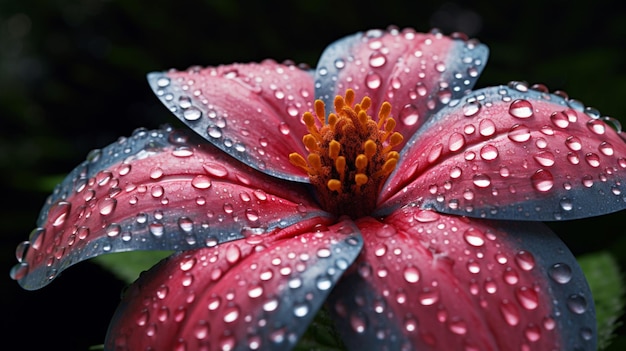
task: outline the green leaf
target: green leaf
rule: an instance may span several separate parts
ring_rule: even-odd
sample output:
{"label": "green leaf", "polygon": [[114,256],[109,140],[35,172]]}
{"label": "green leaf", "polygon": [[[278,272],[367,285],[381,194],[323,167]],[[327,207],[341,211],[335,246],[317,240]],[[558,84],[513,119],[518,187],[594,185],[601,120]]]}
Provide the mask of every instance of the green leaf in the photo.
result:
{"label": "green leaf", "polygon": [[121,280],[129,284],[135,281],[141,272],[146,271],[162,259],[172,254],[172,251],[135,251],[131,252],[125,252],[108,254],[95,257],[92,261],[111,272]]}
{"label": "green leaf", "polygon": [[620,326],[619,318],[622,314],[624,309],[624,286],[621,273],[617,263],[611,254],[605,251],[595,252],[578,257],[578,261],[584,272],[593,294],[597,317],[598,337],[598,350],[606,349],[613,340],[615,329]]}
{"label": "green leaf", "polygon": [[317,313],[313,321],[294,349],[296,351],[309,351],[313,350],[318,351],[342,351],[346,349],[341,340],[334,327],[334,325],[327,310],[326,306],[323,306]]}

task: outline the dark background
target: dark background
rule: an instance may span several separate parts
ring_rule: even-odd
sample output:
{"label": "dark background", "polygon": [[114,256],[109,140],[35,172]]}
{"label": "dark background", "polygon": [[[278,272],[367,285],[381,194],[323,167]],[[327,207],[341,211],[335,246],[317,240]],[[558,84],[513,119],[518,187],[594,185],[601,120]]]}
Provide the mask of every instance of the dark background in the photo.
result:
{"label": "dark background", "polygon": [[[517,80],[546,84],[552,90],[566,90],[570,96],[626,123],[626,16],[616,1],[560,1],[530,0],[513,2],[461,1],[440,2],[416,1],[362,1],[316,0],[292,2],[268,1],[214,1],[0,0],[0,204],[0,314],[3,343],[15,342],[18,350],[86,350],[89,346],[102,343],[109,320],[117,304],[123,284],[92,263],[84,263],[71,268],[43,291],[25,292],[8,276],[17,243],[27,239],[39,210],[54,183],[84,159],[89,150],[110,144],[119,136],[127,136],[137,127],[153,128],[176,121],[151,93],[144,76],[148,71],[225,63],[257,61],[270,57],[280,61],[288,59],[313,65],[326,45],[345,35],[371,28],[386,28],[389,24],[425,31],[437,26],[445,33],[461,30],[489,45],[492,54],[477,87],[482,87]],[[616,255],[622,267],[626,267],[625,212],[592,219],[552,225],[577,255],[606,248]]]}

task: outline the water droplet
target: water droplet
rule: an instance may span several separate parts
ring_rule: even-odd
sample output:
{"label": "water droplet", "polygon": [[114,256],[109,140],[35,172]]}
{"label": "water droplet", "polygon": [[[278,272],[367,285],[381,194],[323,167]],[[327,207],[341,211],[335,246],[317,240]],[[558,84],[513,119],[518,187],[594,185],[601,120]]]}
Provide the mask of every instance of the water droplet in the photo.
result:
{"label": "water droplet", "polygon": [[290,133],[290,128],[285,122],[281,122],[279,125],[279,132],[283,135],[289,135]]}
{"label": "water droplet", "polygon": [[61,201],[50,207],[49,214],[48,213],[49,220],[47,221],[52,222],[52,226],[56,227],[64,224],[66,219],[70,212],[71,208],[71,204],[69,202]]}
{"label": "water droplet", "polygon": [[509,112],[513,117],[525,119],[531,117],[533,114],[533,107],[531,103],[527,100],[521,99],[517,99],[512,102],[509,107]]}
{"label": "water droplet", "polygon": [[460,167],[456,166],[455,166],[451,168],[450,173],[450,177],[454,179],[455,179],[459,178],[462,174],[462,170]]}
{"label": "water droplet", "polygon": [[[440,217],[440,216],[437,212],[428,210],[421,210],[415,214],[414,217],[417,221],[424,223],[432,222],[437,221]],[[395,228],[394,230],[394,235],[395,233]]]}
{"label": "water droplet", "polygon": [[239,317],[240,311],[239,307],[237,306],[230,306],[224,309],[224,316],[223,318],[224,322],[229,323],[235,322]]}
{"label": "water droplet", "polygon": [[568,138],[567,136],[565,143],[568,148],[573,151],[578,151],[582,149],[582,144],[579,138],[575,136],[569,136]]}
{"label": "water droplet", "polygon": [[538,169],[531,177],[531,181],[533,186],[537,191],[542,192],[546,192],[552,189],[554,185],[554,179],[552,175],[549,171],[542,169]]}
{"label": "water droplet", "polygon": [[406,104],[401,110],[399,114],[400,119],[404,125],[408,126],[412,126],[416,124],[418,122],[419,118],[418,110],[416,106],[412,104]]}
{"label": "water droplet", "polygon": [[355,313],[351,315],[350,320],[350,324],[352,328],[356,333],[361,334],[365,332],[367,328],[367,322],[364,316],[360,316],[359,314]]}
{"label": "water droplet", "polygon": [[465,139],[463,135],[459,133],[455,132],[450,135],[448,142],[448,147],[451,152],[455,152],[461,150],[465,145]]}
{"label": "water droplet", "polygon": [[572,271],[569,265],[562,263],[556,263],[550,268],[549,272],[549,276],[556,282],[560,284],[566,284],[571,280],[572,276]]}
{"label": "water droplet", "polygon": [[550,118],[552,122],[556,127],[564,129],[568,127],[570,122],[569,117],[565,111],[561,111],[559,112],[553,112],[550,117]]}
{"label": "water droplet", "polygon": [[548,151],[541,151],[536,154],[533,157],[537,163],[538,163],[542,166],[546,167],[550,167],[554,165],[555,161],[555,155]]}
{"label": "water droplet", "polygon": [[477,174],[473,176],[473,182],[476,187],[481,188],[485,188],[490,186],[491,184],[491,180],[489,176],[485,174]]}
{"label": "water droplet", "polygon": [[480,151],[480,156],[485,160],[490,161],[495,160],[498,156],[498,150],[495,146],[491,144],[486,144],[488,145],[483,146]]}
{"label": "water droplet", "polygon": [[463,115],[467,117],[470,117],[474,116],[479,113],[481,109],[481,105],[480,102],[476,101],[471,101],[467,103],[462,107]]}
{"label": "water droplet", "polygon": [[296,317],[300,317],[300,318],[304,317],[308,314],[310,309],[308,304],[305,302],[301,302],[303,303],[296,304],[294,307],[294,308],[293,312]]}
{"label": "water droplet", "polygon": [[478,128],[479,132],[482,136],[487,137],[494,135],[496,131],[496,126],[494,122],[490,119],[486,118],[479,122],[479,124]]}
{"label": "water droplet", "polygon": [[594,153],[588,153],[585,155],[585,159],[588,165],[592,167],[596,168],[600,166],[600,156]]}
{"label": "water droplet", "polygon": [[386,62],[386,56],[382,53],[378,51],[376,51],[370,55],[369,62],[370,66],[374,68],[382,67]]}
{"label": "water droplet", "polygon": [[578,294],[573,294],[568,297],[567,301],[567,305],[570,311],[576,314],[581,314],[586,312],[587,308],[587,300],[582,296]]}
{"label": "water droplet", "polygon": [[382,79],[378,73],[372,71],[367,74],[365,79],[365,83],[368,88],[372,89],[376,89],[380,87],[382,83]]}
{"label": "water droplet", "polygon": [[418,298],[419,303],[424,306],[429,306],[434,304],[438,302],[439,300],[439,295],[438,290],[433,289],[426,287],[419,293]]}
{"label": "water droplet", "polygon": [[109,215],[114,212],[115,208],[116,208],[117,200],[112,198],[105,198],[100,201],[99,202],[98,206],[99,212],[101,215],[105,216]]}
{"label": "water droplet", "polygon": [[520,142],[520,143],[528,141],[531,137],[531,133],[529,128],[524,125],[516,124],[509,130],[508,134],[507,134],[509,139],[515,142]]}
{"label": "water droplet", "polygon": [[525,329],[524,334],[527,340],[531,342],[536,342],[540,339],[541,335],[541,329],[537,326],[533,324],[531,324]]}
{"label": "water droplet", "polygon": [[515,259],[516,263],[522,270],[529,271],[534,268],[535,264],[535,260],[533,256],[530,252],[524,250],[520,250],[515,256]]}
{"label": "water droplet", "polygon": [[205,175],[198,175],[193,178],[191,182],[193,187],[197,189],[208,189],[212,184],[209,177]]}
{"label": "water droplet", "polygon": [[598,135],[602,135],[605,133],[606,127],[605,123],[600,120],[596,119],[591,119],[586,124],[588,129],[592,132]]}
{"label": "water droplet", "polygon": [[613,147],[610,143],[606,142],[602,142],[599,146],[599,149],[601,153],[607,156],[611,156],[614,155],[614,151]]}
{"label": "water droplet", "polygon": [[516,297],[521,306],[528,310],[533,310],[537,308],[539,303],[539,297],[536,291],[530,288],[526,287],[521,287],[516,290]]}
{"label": "water droplet", "polygon": [[464,232],[463,237],[466,242],[470,245],[475,247],[479,247],[483,246],[485,242],[485,238],[483,232],[475,228],[471,227]]}
{"label": "water droplet", "polygon": [[420,273],[418,269],[413,266],[409,266],[405,268],[403,273],[404,277],[405,280],[410,283],[414,283],[418,282],[420,277]]}
{"label": "water droplet", "polygon": [[463,320],[459,319],[452,319],[448,325],[450,331],[458,335],[465,335],[467,332],[467,325]]}
{"label": "water droplet", "polygon": [[188,121],[195,121],[201,118],[202,114],[202,113],[199,109],[194,107],[191,107],[183,111],[183,117]]}
{"label": "water droplet", "polygon": [[519,279],[519,275],[516,271],[509,267],[506,268],[503,274],[503,278],[506,283],[510,285],[514,285],[518,283]]}
{"label": "water droplet", "polygon": [[520,319],[519,311],[515,305],[509,301],[505,299],[500,305],[500,311],[502,316],[508,325],[515,326],[519,323]]}

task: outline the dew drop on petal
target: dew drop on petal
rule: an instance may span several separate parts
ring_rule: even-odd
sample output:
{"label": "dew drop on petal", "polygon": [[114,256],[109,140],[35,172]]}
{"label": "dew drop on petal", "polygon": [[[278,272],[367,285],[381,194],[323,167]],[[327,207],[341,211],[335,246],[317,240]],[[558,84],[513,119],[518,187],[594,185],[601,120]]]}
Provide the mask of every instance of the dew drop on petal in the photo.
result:
{"label": "dew drop on petal", "polygon": [[531,117],[533,114],[533,107],[531,103],[527,100],[521,99],[517,99],[512,102],[509,107],[509,111],[510,115],[514,117],[523,119]]}
{"label": "dew drop on petal", "polygon": [[413,266],[409,266],[404,269],[403,274],[405,280],[409,283],[414,283],[418,282],[420,277],[420,273],[418,269]]}
{"label": "dew drop on petal", "polygon": [[542,169],[538,169],[531,177],[531,181],[534,189],[540,192],[546,192],[552,189],[554,185],[554,178],[549,171]]}
{"label": "dew drop on petal", "polygon": [[191,107],[183,111],[183,117],[188,121],[195,121],[201,118],[202,117],[202,113],[199,109],[194,107]]}
{"label": "dew drop on petal", "polygon": [[582,296],[578,294],[573,294],[568,297],[567,302],[568,309],[572,312],[576,314],[581,314],[587,311],[587,300]]}
{"label": "dew drop on petal", "polygon": [[549,275],[552,280],[560,284],[566,284],[571,280],[572,276],[572,271],[569,265],[562,263],[557,263],[552,266],[549,270]]}
{"label": "dew drop on petal", "polygon": [[537,308],[539,303],[539,297],[536,291],[530,288],[526,287],[522,287],[516,290],[516,297],[521,306],[528,310],[533,310]]}
{"label": "dew drop on petal", "polygon": [[115,208],[116,208],[117,200],[113,198],[105,198],[100,201],[98,205],[99,213],[104,216],[109,215],[114,212]]}
{"label": "dew drop on petal", "polygon": [[531,133],[529,128],[524,125],[517,124],[512,127],[509,130],[507,135],[510,140],[521,143],[528,141],[531,137]]}
{"label": "dew drop on petal", "polygon": [[378,73],[372,71],[367,74],[365,80],[365,84],[368,88],[372,89],[376,89],[380,87],[382,83],[382,79]]}
{"label": "dew drop on petal", "polygon": [[466,117],[470,117],[474,116],[479,113],[481,109],[481,105],[480,102],[476,101],[472,101],[467,103],[462,107],[463,115]]}
{"label": "dew drop on petal", "polygon": [[489,161],[495,160],[498,156],[498,149],[492,144],[488,144],[484,146],[483,146],[480,151],[480,155],[482,159]]}
{"label": "dew drop on petal", "polygon": [[418,121],[419,120],[419,116],[418,111],[416,106],[412,104],[406,104],[401,110],[399,113],[399,117],[401,122],[405,125],[407,126],[411,126],[415,125]]}
{"label": "dew drop on petal", "polygon": [[204,175],[197,175],[192,179],[191,183],[194,188],[199,189],[208,189],[212,184],[209,177]]}
{"label": "dew drop on petal", "polygon": [[500,311],[502,316],[508,325],[515,326],[519,324],[520,318],[519,310],[517,308],[513,303],[505,299],[500,305]]}
{"label": "dew drop on petal", "polygon": [[570,122],[567,114],[564,110],[559,112],[555,112],[551,114],[550,119],[555,126],[559,128],[564,129],[568,127]]}
{"label": "dew drop on petal", "polygon": [[535,260],[533,256],[530,252],[523,250],[518,252],[515,256],[515,261],[519,268],[523,269],[521,270],[529,271],[533,269],[535,265]]}
{"label": "dew drop on petal", "polygon": [[485,174],[477,174],[473,176],[473,182],[476,187],[483,188],[489,187],[491,184],[491,180],[489,176]]}

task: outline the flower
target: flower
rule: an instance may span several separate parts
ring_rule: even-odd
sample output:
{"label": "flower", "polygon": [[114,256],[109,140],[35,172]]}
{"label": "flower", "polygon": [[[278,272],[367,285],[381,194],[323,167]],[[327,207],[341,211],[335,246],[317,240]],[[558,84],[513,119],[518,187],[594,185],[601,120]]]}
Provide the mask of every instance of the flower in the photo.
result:
{"label": "flower", "polygon": [[562,93],[549,93],[545,87],[518,82],[471,91],[487,60],[487,47],[458,33],[451,36],[390,28],[359,33],[337,41],[324,51],[315,71],[289,63],[265,62],[152,73],[147,78],[158,98],[199,136],[168,127],[151,131],[141,129],[100,150],[96,150],[55,189],[42,210],[37,229],[17,248],[18,263],[10,273],[26,289],[41,288],[74,263],[100,254],[134,250],[173,250],[177,252],[142,275],[126,292],[110,326],[105,345],[106,349],[291,349],[324,303],[348,349],[490,350],[503,349],[596,349],[595,313],[591,293],[578,264],[563,242],[539,221],[564,220],[598,215],[623,209],[626,146],[618,123]]}

